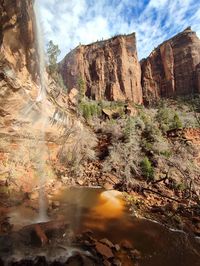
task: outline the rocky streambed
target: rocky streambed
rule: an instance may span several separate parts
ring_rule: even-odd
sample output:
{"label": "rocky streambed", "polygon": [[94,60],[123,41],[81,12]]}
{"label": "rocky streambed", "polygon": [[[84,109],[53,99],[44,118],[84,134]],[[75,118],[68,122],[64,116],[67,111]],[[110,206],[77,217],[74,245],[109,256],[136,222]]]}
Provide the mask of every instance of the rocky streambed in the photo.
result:
{"label": "rocky streambed", "polygon": [[4,220],[4,230],[1,231],[0,240],[0,265],[127,265],[140,265],[144,266],[155,265],[171,266],[176,265],[184,266],[195,265],[199,265],[200,257],[200,244],[198,239],[183,232],[171,230],[157,223],[145,219],[141,219],[131,216],[129,211],[119,192],[115,191],[107,191],[97,188],[69,188],[61,190],[53,195],[48,195],[48,215],[47,220],[42,222],[38,220],[38,211],[36,200],[27,200],[23,204],[13,208],[8,208],[5,216],[8,220]]}

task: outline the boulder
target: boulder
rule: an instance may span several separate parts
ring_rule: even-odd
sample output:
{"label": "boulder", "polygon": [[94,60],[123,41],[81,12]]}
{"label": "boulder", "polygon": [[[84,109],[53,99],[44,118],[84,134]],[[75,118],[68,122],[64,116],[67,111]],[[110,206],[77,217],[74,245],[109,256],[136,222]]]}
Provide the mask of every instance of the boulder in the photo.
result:
{"label": "boulder", "polygon": [[106,245],[110,248],[113,248],[114,246],[114,245],[110,240],[106,239],[101,239],[100,242]]}
{"label": "boulder", "polygon": [[115,257],[114,256],[114,255],[111,249],[111,248],[106,245],[103,244],[99,242],[97,242],[95,246],[96,251],[101,255],[107,259]]}
{"label": "boulder", "polygon": [[127,240],[123,240],[121,243],[121,247],[125,249],[129,250],[133,249],[133,246],[131,242]]}

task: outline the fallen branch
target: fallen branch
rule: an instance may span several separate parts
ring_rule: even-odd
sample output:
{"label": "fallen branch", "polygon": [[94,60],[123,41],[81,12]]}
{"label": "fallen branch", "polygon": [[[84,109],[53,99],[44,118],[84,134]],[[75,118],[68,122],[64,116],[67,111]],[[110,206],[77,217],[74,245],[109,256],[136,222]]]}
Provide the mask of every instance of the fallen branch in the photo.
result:
{"label": "fallen branch", "polygon": [[165,177],[151,183],[153,184],[153,185],[161,182],[164,181],[164,182],[168,179],[169,169],[168,172],[167,172]]}
{"label": "fallen branch", "polygon": [[49,242],[47,237],[44,231],[44,229],[43,231],[40,225],[41,224],[36,224],[38,225],[35,225],[35,231],[37,235],[41,242],[42,246],[46,245],[48,242]]}
{"label": "fallen branch", "polygon": [[153,185],[159,183],[163,181],[166,181],[168,177],[165,177],[163,178],[151,183]]}
{"label": "fallen branch", "polygon": [[42,246],[46,245],[49,241],[48,237],[47,236],[49,232],[54,232],[58,233],[66,230],[66,229],[69,224],[67,223],[63,220],[60,220],[56,221],[51,221],[42,223],[34,224],[26,226],[19,231],[22,232],[35,232],[36,234],[36,235],[40,241]]}
{"label": "fallen branch", "polygon": [[180,201],[176,199],[169,196],[164,195],[161,193],[157,191],[147,188],[142,188],[142,192],[147,191],[151,192],[165,198],[169,199],[173,201],[175,201],[179,203],[180,203]]}

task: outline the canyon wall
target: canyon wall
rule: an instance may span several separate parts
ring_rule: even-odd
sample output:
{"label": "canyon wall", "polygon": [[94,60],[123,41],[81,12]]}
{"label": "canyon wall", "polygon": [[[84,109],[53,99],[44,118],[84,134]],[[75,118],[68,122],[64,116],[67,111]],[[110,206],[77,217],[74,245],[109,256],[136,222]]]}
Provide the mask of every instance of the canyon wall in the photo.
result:
{"label": "canyon wall", "polygon": [[[171,97],[191,94],[194,92],[200,92],[200,41],[195,32],[188,28],[187,29],[159,46],[145,59],[141,63],[141,68],[138,61],[135,34],[117,36],[105,41],[101,41],[88,45],[80,45],[69,53],[58,66],[68,90],[75,88],[79,89],[81,83],[88,98],[99,100],[103,99],[112,101],[123,100],[128,100],[137,103],[148,102],[153,102],[163,97]],[[22,87],[30,79],[37,81],[38,77],[38,58],[36,46],[35,17],[33,10],[33,0],[0,0],[0,101],[2,106],[4,99],[4,95],[8,101],[8,95]],[[36,94],[38,90],[31,89],[28,93]]]}
{"label": "canyon wall", "polygon": [[[1,178],[1,182],[12,187],[11,191],[19,191],[30,192],[37,186],[42,169],[45,170],[45,178],[49,178],[49,183],[55,177],[51,165],[60,165],[58,155],[62,147],[60,137],[63,133],[65,128],[73,128],[77,135],[74,133],[70,135],[70,142],[71,146],[76,144],[80,139],[80,133],[83,127],[82,123],[70,111],[68,107],[66,95],[60,93],[56,96],[52,95],[52,91],[60,91],[58,86],[45,72],[46,86],[46,97],[41,97],[40,91],[39,58],[37,48],[36,19],[32,0],[0,0],[0,165],[1,173],[5,173],[5,178]],[[85,128],[83,132],[88,132]]]}
{"label": "canyon wall", "polygon": [[74,87],[78,88],[80,79],[84,83],[86,96],[92,99],[99,100],[103,99],[112,101],[123,100],[127,100],[127,99],[136,103],[142,103],[141,74],[141,70],[137,55],[136,42],[135,33],[128,35],[118,36],[105,41],[101,41],[88,45],[81,45],[79,46],[68,54],[59,65],[60,72],[67,87],[70,91]]}
{"label": "canyon wall", "polygon": [[25,81],[30,74],[35,78],[37,70],[37,58],[35,32],[35,18],[33,10],[33,5],[34,1],[30,0],[18,0],[14,1],[10,0],[0,0],[0,14],[1,12],[0,21],[0,67],[1,75],[11,76],[11,72],[19,76],[19,80]]}
{"label": "canyon wall", "polygon": [[[36,131],[40,130],[40,126],[36,127],[37,121],[40,122],[46,116],[48,121],[53,117],[54,111],[58,108],[55,101],[61,107],[65,106],[67,113],[67,104],[66,95],[58,93],[59,95],[54,97],[52,93],[54,91],[60,91],[59,86],[44,72],[44,77],[46,84],[47,97],[41,100],[40,93],[40,83],[39,56],[37,47],[38,41],[37,39],[36,20],[34,9],[35,0],[0,0],[0,86],[0,134],[8,133],[25,135],[28,134],[34,134],[34,126]],[[52,130],[51,124],[47,130]],[[45,109],[43,106],[45,103]]]}
{"label": "canyon wall", "polygon": [[29,104],[33,99],[37,97],[38,89],[33,80],[37,80],[38,72],[37,68],[38,64],[38,59],[36,45],[35,23],[35,19],[33,5],[34,1],[30,0],[18,0],[14,1],[10,0],[0,0],[0,79],[0,121],[1,131],[6,131],[13,122],[16,121],[19,114],[23,107]]}
{"label": "canyon wall", "polygon": [[63,78],[65,84],[69,90],[80,87],[79,80],[84,84],[85,93],[88,98],[98,100],[103,99],[112,101],[121,100],[128,100],[137,103],[152,103],[163,97],[169,98],[178,96],[189,95],[200,92],[200,40],[190,27],[158,46],[147,58],[141,61],[141,70],[138,61],[135,34],[117,36],[108,40],[98,42],[88,45],[80,45],[68,54],[59,65],[60,72]]}
{"label": "canyon wall", "polygon": [[149,103],[153,102],[163,97],[172,97],[177,96],[190,95],[193,93],[200,93],[200,40],[197,36],[195,32],[192,31],[190,27],[185,30],[159,46],[151,53],[149,57],[141,61],[142,73],[142,82],[144,102]]}

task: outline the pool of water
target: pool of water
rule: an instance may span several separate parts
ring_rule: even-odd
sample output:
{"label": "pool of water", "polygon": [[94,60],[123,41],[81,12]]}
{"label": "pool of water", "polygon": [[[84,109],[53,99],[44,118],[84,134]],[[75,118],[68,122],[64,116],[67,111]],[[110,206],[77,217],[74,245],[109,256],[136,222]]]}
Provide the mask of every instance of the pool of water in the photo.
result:
{"label": "pool of water", "polygon": [[[61,190],[50,199],[54,202],[58,202],[57,207],[53,209],[49,212],[49,219],[52,220],[59,218],[66,220],[69,224],[71,229],[76,233],[89,229],[93,231],[96,238],[100,239],[107,238],[114,243],[119,243],[126,239],[132,243],[133,247],[140,251],[143,258],[139,261],[139,265],[146,266],[195,266],[200,265],[200,244],[193,238],[184,233],[170,230],[159,224],[148,220],[135,218],[131,216],[119,192],[115,191],[104,191],[100,189],[90,188],[70,188]],[[14,230],[19,230],[19,228],[37,221],[38,213],[32,209],[22,206],[11,210],[9,214],[11,223],[14,224]]]}

